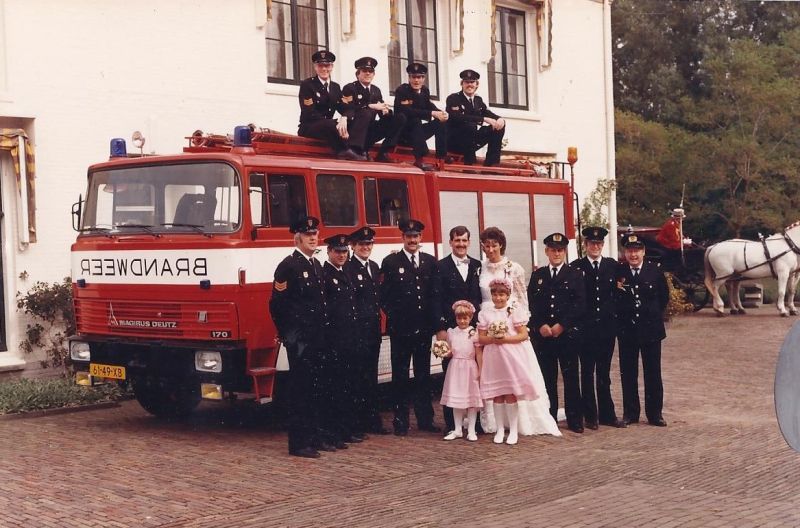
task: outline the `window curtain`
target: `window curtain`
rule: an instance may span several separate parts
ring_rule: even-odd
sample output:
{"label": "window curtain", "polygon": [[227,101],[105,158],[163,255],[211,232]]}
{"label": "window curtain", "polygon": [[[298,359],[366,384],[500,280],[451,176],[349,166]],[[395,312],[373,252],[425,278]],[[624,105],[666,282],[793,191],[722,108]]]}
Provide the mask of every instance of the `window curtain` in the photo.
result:
{"label": "window curtain", "polygon": [[[17,190],[22,200],[23,187],[27,196],[27,224],[29,242],[36,242],[35,205],[35,164],[33,147],[27,139],[25,131],[21,129],[11,129],[1,128],[0,133],[0,150],[8,151],[12,157],[17,185]],[[21,137],[24,141],[25,151],[24,155],[25,161],[24,169],[25,177],[23,184],[19,150]]]}

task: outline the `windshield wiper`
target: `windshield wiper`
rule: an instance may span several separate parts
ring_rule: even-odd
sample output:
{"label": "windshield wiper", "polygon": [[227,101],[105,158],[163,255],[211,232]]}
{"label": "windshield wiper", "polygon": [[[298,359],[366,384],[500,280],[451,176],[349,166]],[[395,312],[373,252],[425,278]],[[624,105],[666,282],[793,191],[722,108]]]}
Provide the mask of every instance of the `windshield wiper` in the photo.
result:
{"label": "windshield wiper", "polygon": [[152,230],[153,225],[139,224],[133,224],[127,223],[125,224],[119,224],[114,227],[118,229],[123,228],[137,228],[142,229],[151,234],[156,238],[160,238],[162,235]]}
{"label": "windshield wiper", "polygon": [[113,238],[113,236],[110,232],[110,228],[100,227],[86,227],[81,229],[78,231],[82,233],[86,232],[91,233],[96,232],[101,233],[105,236],[109,238]]}
{"label": "windshield wiper", "polygon": [[184,223],[161,223],[160,226],[179,227],[188,227],[193,229],[207,237],[211,238],[213,235],[203,230],[201,225]]}

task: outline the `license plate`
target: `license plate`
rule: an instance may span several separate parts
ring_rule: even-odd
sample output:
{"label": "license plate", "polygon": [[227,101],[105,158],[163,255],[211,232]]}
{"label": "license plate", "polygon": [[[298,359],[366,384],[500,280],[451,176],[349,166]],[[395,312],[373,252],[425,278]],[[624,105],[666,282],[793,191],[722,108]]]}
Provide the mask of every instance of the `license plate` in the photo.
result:
{"label": "license plate", "polygon": [[90,366],[89,372],[91,376],[111,379],[126,380],[126,368],[121,366],[110,365],[91,363]]}

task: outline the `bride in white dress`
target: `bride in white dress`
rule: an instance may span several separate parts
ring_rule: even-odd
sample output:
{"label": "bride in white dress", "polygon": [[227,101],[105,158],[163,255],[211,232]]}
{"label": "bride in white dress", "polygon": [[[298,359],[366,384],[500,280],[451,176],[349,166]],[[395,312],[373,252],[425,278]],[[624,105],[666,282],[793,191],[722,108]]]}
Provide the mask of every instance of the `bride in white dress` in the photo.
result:
{"label": "bride in white dress", "polygon": [[[504,256],[506,240],[502,231],[494,226],[484,230],[480,235],[480,240],[486,259],[483,260],[479,280],[482,297],[482,308],[493,308],[488,284],[495,278],[508,278],[513,286],[510,301],[517,309],[529,310],[527,298],[527,290],[524,280],[524,270],[519,264],[511,261]],[[536,400],[519,400],[519,433],[526,436],[546,434],[556,436],[562,436],[555,421],[549,412],[550,405],[543,377],[530,340],[523,342],[528,353],[527,357],[529,369],[539,396]],[[496,425],[493,401],[487,400],[481,415],[481,425],[485,432],[492,433],[496,431]]]}

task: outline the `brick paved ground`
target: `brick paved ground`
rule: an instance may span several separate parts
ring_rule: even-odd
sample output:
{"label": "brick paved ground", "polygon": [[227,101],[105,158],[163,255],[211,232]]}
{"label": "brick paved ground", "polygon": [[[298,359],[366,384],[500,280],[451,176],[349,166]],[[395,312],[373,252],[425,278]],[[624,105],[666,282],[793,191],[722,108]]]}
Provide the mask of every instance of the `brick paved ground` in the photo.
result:
{"label": "brick paved ground", "polygon": [[566,430],[564,438],[523,438],[517,447],[495,446],[486,435],[478,443],[440,441],[436,436],[414,432],[408,438],[373,437],[368,442],[314,461],[286,456],[286,434],[241,413],[205,407],[191,423],[169,424],[156,421],[131,401],[118,408],[0,422],[0,527],[164,526],[173,527],[370,526],[414,527],[459,524],[466,526],[656,526],[661,527],[800,526],[800,457],[783,442],[775,420],[772,399],[773,368],[781,342],[794,320],[777,318],[773,309],[764,307],[745,317],[715,319],[708,310],[672,323],[664,350],[667,429],[638,425],[621,431],[605,427],[579,436]]}

